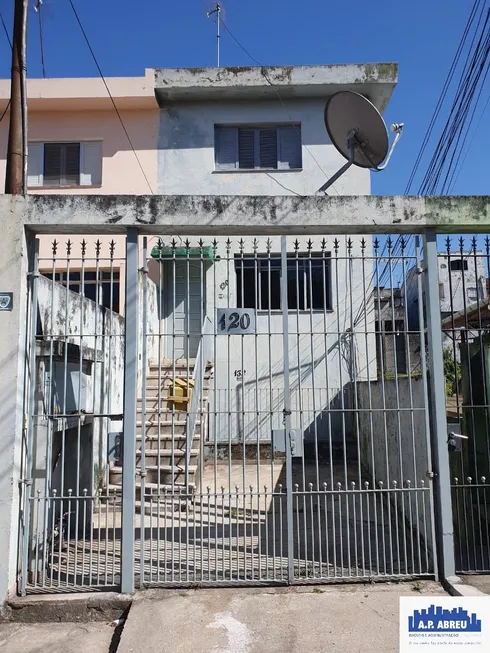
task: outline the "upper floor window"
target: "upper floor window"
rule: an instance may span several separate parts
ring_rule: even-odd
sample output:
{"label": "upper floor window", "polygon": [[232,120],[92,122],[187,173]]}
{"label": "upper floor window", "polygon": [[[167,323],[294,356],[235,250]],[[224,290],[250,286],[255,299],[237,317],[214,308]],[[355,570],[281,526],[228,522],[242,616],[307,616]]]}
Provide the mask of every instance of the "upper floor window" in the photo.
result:
{"label": "upper floor window", "polygon": [[468,271],[468,261],[464,259],[455,259],[450,261],[450,270],[453,271]]}
{"label": "upper floor window", "polygon": [[292,125],[238,126],[215,126],[215,158],[216,170],[220,171],[243,170],[270,170],[301,169],[302,165],[301,140],[301,125]]}
{"label": "upper floor window", "polygon": [[28,187],[50,187],[55,188],[85,186],[100,186],[102,179],[102,143],[98,141],[89,141],[85,142],[63,142],[29,143],[28,152]]}

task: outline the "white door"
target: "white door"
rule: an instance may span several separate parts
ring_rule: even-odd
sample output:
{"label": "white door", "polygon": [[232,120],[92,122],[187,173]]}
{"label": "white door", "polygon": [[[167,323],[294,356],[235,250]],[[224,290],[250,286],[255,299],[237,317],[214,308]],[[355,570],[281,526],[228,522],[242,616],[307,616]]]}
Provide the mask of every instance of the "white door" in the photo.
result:
{"label": "white door", "polygon": [[[201,265],[184,261],[176,261],[171,264],[170,272],[167,276],[168,281],[166,290],[167,316],[167,333],[174,334],[170,341],[167,356],[174,359],[196,357],[199,345],[203,317],[202,310],[204,303],[204,297],[201,297]],[[172,273],[172,267],[175,275],[175,283]]]}

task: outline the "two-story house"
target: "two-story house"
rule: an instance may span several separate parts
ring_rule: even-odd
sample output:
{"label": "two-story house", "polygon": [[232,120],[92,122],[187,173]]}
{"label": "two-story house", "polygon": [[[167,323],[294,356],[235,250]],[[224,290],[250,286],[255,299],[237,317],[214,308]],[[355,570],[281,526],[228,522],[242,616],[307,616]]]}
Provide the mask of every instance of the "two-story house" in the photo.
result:
{"label": "two-story house", "polygon": [[[339,90],[351,90],[365,95],[383,113],[397,80],[391,68],[362,65],[253,68],[147,70],[144,77],[107,80],[119,117],[100,79],[28,80],[29,130],[28,193],[111,194],[220,195],[313,195],[344,161],[328,137],[324,122],[325,100]],[[201,239],[175,234],[151,241],[147,249],[158,258],[150,262],[150,279],[158,299],[158,359],[186,364],[190,375],[203,338],[202,330],[207,318],[214,333],[216,309],[250,309],[254,314],[256,338],[215,339],[211,347],[215,378],[209,409],[209,439],[218,442],[270,442],[272,429],[279,426],[284,389],[280,371],[283,359],[280,239],[262,237]],[[350,431],[350,423],[332,427],[331,416],[327,426],[325,410],[331,405],[347,408],[352,399],[344,394],[352,380],[377,377],[373,312],[367,307],[362,277],[372,274],[368,262],[360,263],[361,238],[341,236],[314,241],[302,235],[299,221],[298,232],[287,239],[291,401],[296,425],[309,439],[322,440]],[[67,236],[60,236],[54,251],[51,238],[40,237],[40,270],[45,275],[115,312],[124,313],[124,239],[103,235],[87,237],[83,257],[79,238],[67,249]],[[370,171],[352,166],[329,191],[338,194],[361,195],[370,193]],[[6,103],[9,82],[3,81],[0,88]],[[0,139],[6,143],[6,120],[1,126]],[[364,238],[363,251],[369,251],[371,240]],[[370,332],[368,337],[356,335],[356,329]],[[348,325],[356,314],[358,327]],[[364,310],[367,320],[358,320]]]}

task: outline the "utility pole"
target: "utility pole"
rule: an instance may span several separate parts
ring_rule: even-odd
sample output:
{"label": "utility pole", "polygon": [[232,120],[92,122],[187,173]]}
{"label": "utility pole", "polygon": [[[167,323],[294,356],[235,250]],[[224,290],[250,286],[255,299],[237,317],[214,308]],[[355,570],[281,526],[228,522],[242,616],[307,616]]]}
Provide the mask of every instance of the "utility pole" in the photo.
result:
{"label": "utility pole", "polygon": [[26,50],[27,12],[28,0],[15,0],[13,37],[12,46],[11,88],[10,119],[6,169],[5,190],[6,194],[26,194],[27,160],[27,108],[26,85]]}

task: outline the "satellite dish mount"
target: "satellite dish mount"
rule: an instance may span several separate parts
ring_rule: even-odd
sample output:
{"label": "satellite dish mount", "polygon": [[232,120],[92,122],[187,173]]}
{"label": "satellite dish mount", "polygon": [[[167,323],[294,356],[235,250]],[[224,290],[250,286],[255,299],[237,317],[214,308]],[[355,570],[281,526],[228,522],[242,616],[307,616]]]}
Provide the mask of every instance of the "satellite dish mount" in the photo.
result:
{"label": "satellite dish mount", "polygon": [[394,149],[401,136],[403,128],[403,123],[393,124],[390,130],[396,134],[390,148],[389,146],[388,133],[384,120],[375,106],[366,97],[351,91],[341,91],[331,96],[325,106],[325,125],[332,143],[347,161],[317,192],[324,192],[353,165],[369,169],[376,172],[384,170],[388,164]]}

